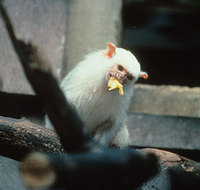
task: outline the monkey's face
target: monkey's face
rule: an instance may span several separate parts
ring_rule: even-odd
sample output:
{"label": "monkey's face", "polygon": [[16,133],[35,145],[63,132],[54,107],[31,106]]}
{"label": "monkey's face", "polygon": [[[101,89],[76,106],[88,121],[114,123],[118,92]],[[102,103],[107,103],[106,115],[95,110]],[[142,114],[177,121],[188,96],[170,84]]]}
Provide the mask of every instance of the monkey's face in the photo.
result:
{"label": "monkey's face", "polygon": [[108,82],[107,86],[109,87],[109,90],[113,90],[117,88],[119,89],[119,93],[123,96],[123,85],[130,85],[138,79],[138,77],[142,77],[146,79],[147,77],[147,73],[141,71],[140,64],[132,53],[124,49],[120,48],[116,48],[113,43],[107,43],[108,49],[104,54],[109,60],[110,67],[109,67],[107,75],[108,78]]}
{"label": "monkey's face", "polygon": [[133,81],[135,77],[134,78],[133,74],[128,71],[123,65],[117,63],[112,66],[110,68],[108,72],[108,79],[110,79],[112,77],[117,80],[123,85],[129,82],[129,81]]}

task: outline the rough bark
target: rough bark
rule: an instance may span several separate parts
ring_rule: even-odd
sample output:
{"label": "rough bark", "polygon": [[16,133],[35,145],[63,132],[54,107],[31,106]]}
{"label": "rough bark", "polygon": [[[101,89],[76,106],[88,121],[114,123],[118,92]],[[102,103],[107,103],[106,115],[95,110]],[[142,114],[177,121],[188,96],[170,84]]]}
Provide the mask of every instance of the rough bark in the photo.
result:
{"label": "rough bark", "polygon": [[63,152],[63,148],[58,137],[55,132],[45,128],[26,121],[20,120],[22,121],[9,118],[0,117],[0,155],[12,158],[16,160],[20,160],[26,156],[29,153],[33,151],[51,152],[58,153]]}
{"label": "rough bark", "polygon": [[166,172],[169,177],[169,181],[168,182],[171,190],[180,190],[178,189],[185,190],[191,189],[194,190],[199,190],[200,188],[200,163],[194,161],[173,153],[162,150],[154,149],[146,148],[148,149],[144,149],[141,151],[148,153],[152,153],[156,155],[159,159],[160,171],[161,174]]}

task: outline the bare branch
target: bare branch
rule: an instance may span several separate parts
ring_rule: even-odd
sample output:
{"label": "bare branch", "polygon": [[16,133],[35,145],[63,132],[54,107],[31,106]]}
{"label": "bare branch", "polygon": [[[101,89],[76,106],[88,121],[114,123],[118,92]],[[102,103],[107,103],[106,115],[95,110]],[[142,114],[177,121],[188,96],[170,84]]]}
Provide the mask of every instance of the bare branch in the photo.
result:
{"label": "bare branch", "polygon": [[0,117],[0,154],[4,156],[12,158],[16,160],[21,160],[24,156],[33,151],[55,152],[63,152],[63,148],[58,137],[57,136],[54,131],[53,131],[46,129],[25,121],[18,121],[14,119],[12,119]]}
{"label": "bare branch", "polygon": [[162,150],[154,149],[147,148],[147,149],[140,150],[147,153],[152,153],[158,157],[159,158],[160,172],[161,173],[168,173],[170,182],[169,180],[167,183],[170,183],[170,189],[175,190],[179,189],[184,190],[192,189],[193,190],[199,190],[200,188],[200,163],[186,158],[176,154]]}

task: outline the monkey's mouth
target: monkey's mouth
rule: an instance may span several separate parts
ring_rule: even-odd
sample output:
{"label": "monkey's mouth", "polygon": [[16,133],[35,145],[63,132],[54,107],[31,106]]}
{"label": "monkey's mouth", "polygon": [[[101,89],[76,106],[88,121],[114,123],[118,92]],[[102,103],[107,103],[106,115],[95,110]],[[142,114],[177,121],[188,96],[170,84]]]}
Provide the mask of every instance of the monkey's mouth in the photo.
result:
{"label": "monkey's mouth", "polygon": [[130,81],[134,79],[134,78],[133,74],[129,73],[122,65],[115,64],[117,65],[112,66],[109,70],[107,77],[108,77],[108,82],[107,86],[110,91],[115,89],[119,89],[119,94],[122,95],[124,94],[123,89],[123,85],[125,85],[130,79]]}
{"label": "monkey's mouth", "polygon": [[108,73],[108,79],[110,79],[112,77],[119,81],[120,83],[120,84],[124,85],[125,84],[129,82],[127,81],[131,81],[134,80],[135,76],[134,78],[133,74],[129,73],[128,71],[124,72],[119,72],[114,70],[110,70]]}
{"label": "monkey's mouth", "polygon": [[111,77],[119,81],[119,83],[123,85],[123,84],[127,83],[127,77],[123,75],[121,74],[123,73],[117,72],[112,72],[112,71],[108,73],[108,79],[112,78]]}
{"label": "monkey's mouth", "polygon": [[120,81],[116,79],[112,76],[111,77],[110,75],[109,80],[107,84],[107,86],[109,91],[117,89],[119,89],[119,93],[120,95],[124,95],[123,86],[120,82]]}

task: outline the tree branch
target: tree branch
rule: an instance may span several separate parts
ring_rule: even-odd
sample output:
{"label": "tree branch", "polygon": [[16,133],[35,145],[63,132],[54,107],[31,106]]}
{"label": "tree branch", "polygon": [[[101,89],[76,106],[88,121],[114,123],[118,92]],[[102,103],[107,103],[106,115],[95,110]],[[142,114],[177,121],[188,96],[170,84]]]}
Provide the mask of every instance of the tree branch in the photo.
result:
{"label": "tree branch", "polygon": [[[82,154],[52,154],[47,154],[45,158],[51,159],[51,166],[53,166],[53,174],[61,176],[54,181],[51,181],[51,186],[60,186],[64,187],[70,184],[74,187],[74,185],[78,185],[79,180],[77,180],[77,184],[72,180],[78,178],[79,173],[84,171],[83,168],[82,161],[85,160],[85,170],[90,174],[86,175],[81,183],[86,183],[86,188],[90,183],[91,179],[90,178],[92,172],[94,170],[98,173],[92,175],[96,180],[101,177],[102,181],[99,180],[102,186],[107,177],[107,172],[115,171],[115,179],[114,177],[115,184],[119,184],[115,180],[124,175],[121,170],[122,169],[120,163],[115,163],[119,160],[120,156],[125,157],[131,154],[128,153],[130,149],[126,150],[113,150],[115,151],[120,151],[116,154],[111,150],[95,154],[96,153]],[[28,153],[33,151],[37,151],[57,153],[62,153],[63,149],[58,138],[54,132],[52,131],[27,122],[0,117],[0,146],[1,154],[5,156],[20,160]],[[169,176],[171,189],[200,189],[200,182],[199,178],[200,174],[200,165],[199,163],[175,154],[166,151],[149,148],[147,149],[142,149],[133,155],[132,159],[139,159],[137,165],[133,165],[139,167],[135,170],[131,169],[129,177],[136,175],[141,177],[145,182],[144,174],[138,172],[144,167],[146,172],[154,173],[156,167],[154,165],[154,160],[149,159],[145,166],[143,162],[148,154],[149,153],[155,154],[159,159],[160,174],[168,172]],[[31,164],[25,160],[26,166],[29,170],[22,174],[28,176],[31,181],[36,180],[38,185],[43,182],[43,178],[37,177],[37,173],[44,169],[40,166],[36,165],[37,160]],[[109,170],[110,165],[108,168],[105,164],[112,165],[112,163],[118,165],[119,169],[115,166],[115,169]],[[43,171],[43,175],[49,175],[50,170]],[[75,162],[77,167],[73,168],[70,164]],[[31,183],[30,187],[35,185],[28,181],[27,184]],[[94,182],[93,186],[97,182],[93,179],[92,180]],[[142,152],[146,152],[146,156],[143,155]],[[126,168],[130,168],[129,164]],[[153,167],[149,169],[149,165]],[[134,182],[126,182],[131,184]],[[58,162],[60,165],[56,166]],[[111,183],[107,181],[104,183]],[[151,164],[147,164],[147,163],[152,162]],[[70,175],[73,179],[69,178]],[[40,157],[38,162],[40,163]],[[102,168],[106,166],[106,169]],[[73,178],[74,174],[76,178]],[[132,177],[130,181],[133,181]],[[99,183],[96,184],[98,187]],[[88,165],[86,165],[87,161]],[[93,170],[91,168],[93,166]]]}
{"label": "tree branch", "polygon": [[30,123],[26,121],[20,121],[13,119],[6,118],[0,117],[0,150],[1,155],[12,158],[16,160],[20,160],[23,158],[29,153],[33,151],[37,151],[52,152],[56,153],[57,152],[63,152],[63,148],[58,137],[57,136],[54,131],[52,131],[34,124]]}
{"label": "tree branch", "polygon": [[169,181],[166,183],[170,183],[169,185],[171,190],[179,190],[177,189],[186,190],[190,189],[195,190],[199,190],[200,188],[200,163],[186,158],[176,154],[169,152],[161,150],[147,148],[147,149],[140,150],[146,153],[152,153],[158,157],[159,158],[160,172],[161,173],[168,173],[169,177]]}
{"label": "tree branch", "polygon": [[[57,136],[53,131],[43,128],[25,121],[16,121],[18,120],[0,117],[0,145],[1,155],[20,160],[24,158],[24,156],[33,151],[40,151],[53,154],[42,154],[44,158],[49,158],[42,163],[39,155],[39,159],[29,160],[25,159],[23,166],[23,176],[28,186],[32,186],[37,185],[37,187],[51,184],[52,187],[60,188],[69,187],[75,189],[80,189],[80,187],[90,189],[106,189],[107,187],[131,189],[141,184],[157,172],[157,160],[154,155],[147,153],[143,154],[133,149],[113,150],[106,150],[95,153],[64,154],[63,149]],[[52,160],[49,166],[48,164],[48,160]],[[57,176],[56,180],[50,176]],[[61,154],[55,154],[56,153],[63,153]],[[53,172],[51,169],[53,167]]]}

